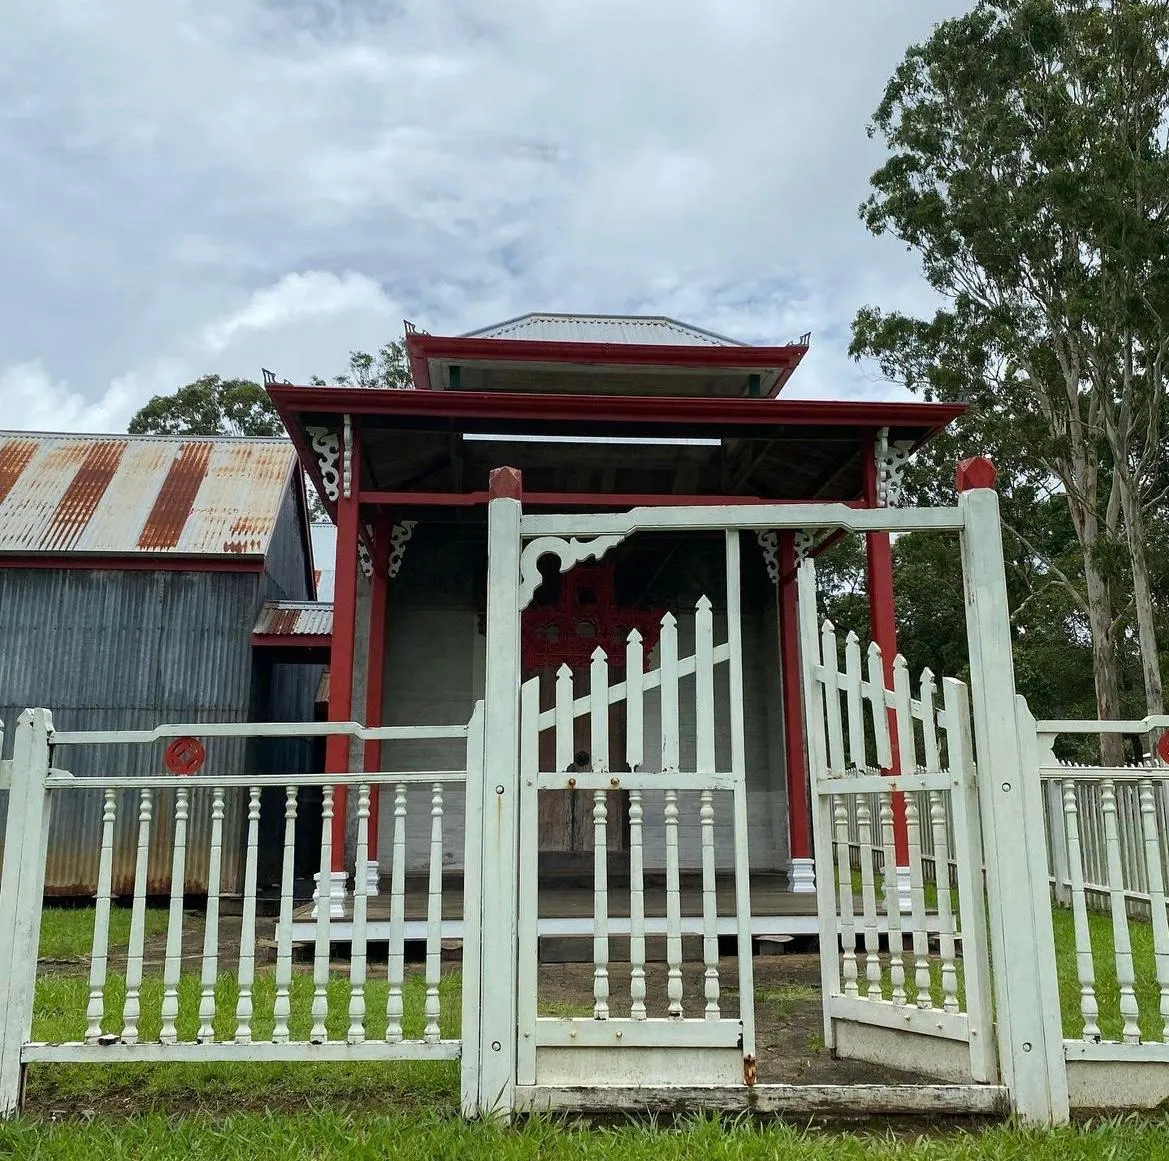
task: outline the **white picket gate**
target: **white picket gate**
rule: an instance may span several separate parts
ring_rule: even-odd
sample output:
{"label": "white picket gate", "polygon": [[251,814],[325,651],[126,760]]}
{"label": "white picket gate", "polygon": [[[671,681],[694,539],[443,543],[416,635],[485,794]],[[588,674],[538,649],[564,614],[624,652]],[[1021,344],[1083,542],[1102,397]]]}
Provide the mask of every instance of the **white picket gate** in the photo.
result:
{"label": "white picket gate", "polygon": [[[943,680],[944,708],[936,706],[937,682],[926,669],[915,698],[904,657],[894,659],[892,689],[887,688],[880,647],[870,644],[863,678],[861,651],[856,633],[847,634],[842,671],[835,627],[826,620],[817,632],[813,582],[809,565],[802,584],[802,646],[810,662],[805,668],[806,709],[818,868],[817,878],[822,950],[834,946],[838,932],[842,956],[821,954],[826,1043],[841,1057],[888,1063],[953,1081],[994,1082],[998,1079],[992,1020],[982,854],[968,690],[962,682]],[[923,834],[932,836],[935,878],[932,905],[927,909]],[[895,814],[904,810],[909,862],[899,867],[895,846]],[[894,776],[893,740],[897,742],[899,769]],[[936,939],[939,954],[936,964],[929,953]],[[860,908],[857,912],[855,878],[859,878]]]}
{"label": "white picket gate", "polygon": [[[679,659],[677,622],[669,612],[662,619],[657,668],[646,672],[642,636],[634,629],[627,640],[624,681],[610,686],[608,657],[599,647],[592,657],[589,693],[575,699],[571,669],[563,666],[557,677],[554,707],[541,712],[539,678],[527,680],[521,692],[518,1102],[521,1107],[546,1108],[578,1103],[580,1089],[602,1083],[610,1089],[641,1087],[649,1077],[655,1085],[754,1085],[756,1072],[741,650],[739,635],[739,547],[737,534],[727,534],[728,640],[716,646],[711,602],[703,595],[696,605],[694,654]],[[593,804],[593,981],[590,1016],[539,1016],[539,900],[538,823],[541,795],[591,793]],[[732,836],[737,980],[733,999],[721,993],[715,845],[716,823],[729,826]],[[628,917],[612,918],[608,875],[610,795],[628,791],[629,857]],[[689,807],[698,817],[701,835],[701,915],[683,915],[679,867],[679,815]],[[660,828],[665,854],[664,914],[646,915],[645,862],[646,834]],[[701,934],[702,993],[691,1003],[683,991],[683,933]],[[664,995],[646,994],[646,935],[664,935],[667,967]],[[660,770],[645,770],[645,696],[656,690],[659,710]],[[629,939],[629,983],[625,999],[613,987],[609,937],[619,934]],[[679,709],[680,679],[693,676],[694,745],[684,747]],[[574,770],[574,721],[589,718],[591,763],[588,771]],[[721,771],[716,756],[716,705],[729,709],[730,765]],[[614,710],[624,715],[624,768],[611,769],[610,721]],[[547,730],[554,734],[554,767],[540,765],[540,735]],[[716,681],[721,678],[728,696],[716,700]],[[687,770],[683,752],[693,752],[693,767]],[[661,810],[651,818],[650,803]]]}

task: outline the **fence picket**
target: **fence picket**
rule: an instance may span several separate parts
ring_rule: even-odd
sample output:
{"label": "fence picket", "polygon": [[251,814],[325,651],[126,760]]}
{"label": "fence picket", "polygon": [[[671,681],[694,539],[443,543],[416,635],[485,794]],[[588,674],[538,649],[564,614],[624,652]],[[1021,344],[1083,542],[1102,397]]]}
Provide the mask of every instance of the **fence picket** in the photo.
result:
{"label": "fence picket", "polygon": [[1084,866],[1081,844],[1076,782],[1070,778],[1063,781],[1063,802],[1073,920],[1077,973],[1080,989],[1080,1007],[1083,1024],[1083,1039],[1087,1042],[1098,1042],[1101,1037],[1098,1021],[1098,1003],[1096,998],[1094,965],[1084,886]]}
{"label": "fence picket", "polygon": [[857,796],[857,813],[864,930],[866,997],[876,999],[882,998],[882,975],[874,877],[874,853],[872,830],[871,809],[867,795]]}
{"label": "fence picket", "polygon": [[444,801],[444,791],[441,782],[432,784],[431,811],[430,859],[429,865],[424,1012],[425,1020],[423,1041],[436,1044],[440,1038],[440,1004],[439,987],[441,975],[442,868]]}
{"label": "fence picket", "polygon": [[102,834],[98,873],[88,1001],[86,1044],[97,1044],[103,1033],[104,995],[108,963],[109,931],[112,885],[113,842],[117,808],[116,791],[108,789],[104,792]]}
{"label": "fence picket", "polygon": [[703,934],[705,1019],[716,1020],[720,1018],[719,998],[720,994],[719,973],[718,932],[713,792],[704,790],[700,796],[700,817],[702,862]]}
{"label": "fence picket", "polygon": [[667,986],[668,1010],[670,1017],[680,1019],[683,1014],[683,985],[681,968],[682,954],[679,871],[677,791],[668,789],[664,793],[664,814],[666,857],[666,876]]}
{"label": "fence picket", "polygon": [[701,773],[712,773],[715,769],[715,718],[714,695],[713,628],[712,606],[710,601],[704,594],[696,603],[695,633],[696,770]]}
{"label": "fence picket", "polygon": [[896,863],[893,800],[891,791],[882,791],[879,796],[880,823],[882,836],[885,908],[888,931],[888,941],[890,964],[891,1000],[895,1005],[904,1005],[906,1000],[904,958],[904,947],[900,911],[895,874]]}
{"label": "fence picket", "polygon": [[388,987],[386,1004],[387,1022],[385,1038],[388,1043],[400,1043],[402,1038],[405,914],[405,827],[407,807],[406,783],[398,783],[395,788],[393,844],[392,848],[390,918],[387,970]]}
{"label": "fence picket", "polygon": [[628,634],[626,649],[626,735],[626,766],[632,773],[642,766],[644,759],[644,648],[642,635],[635,629]]}
{"label": "fence picket", "polygon": [[606,652],[598,646],[591,656],[589,709],[590,723],[590,751],[592,772],[607,773],[610,767],[609,740],[608,665]]}
{"label": "fence picket", "polygon": [[[849,755],[853,768],[860,770],[868,769],[866,734],[864,724],[862,694],[862,665],[859,639],[854,631],[850,630],[845,639],[845,701],[847,717]],[[827,687],[826,692],[829,698],[828,715],[829,749],[833,753],[833,705],[836,709],[835,728],[839,728],[839,694],[835,688]],[[836,670],[836,638],[831,622],[826,622],[822,641],[825,651],[831,646],[832,652],[831,670]],[[838,772],[844,770],[843,759],[838,767],[834,759],[833,766]],[[823,664],[829,665],[826,657]]]}
{"label": "fence picket", "polygon": [[933,1006],[930,988],[931,981],[928,954],[928,935],[926,927],[922,862],[919,796],[915,791],[904,795],[907,828],[910,878],[912,940],[914,955],[916,1002],[918,1008],[927,1009]]}
{"label": "fence picket", "polygon": [[[901,772],[908,773],[918,768],[912,707],[911,681],[907,663],[903,655],[896,654],[893,664],[893,678],[894,712],[898,743],[899,763]],[[887,761],[881,761],[882,768],[892,768],[892,757],[890,753]],[[872,682],[873,667],[870,658],[870,682]],[[888,716],[887,712],[880,715],[887,724]],[[883,690],[883,678],[880,686]]]}
{"label": "fence picket", "polygon": [[252,787],[249,792],[249,801],[243,908],[238,974],[239,991],[237,1001],[235,1042],[243,1044],[252,1043],[251,1022],[254,1010],[253,989],[255,974],[256,913],[258,843],[258,828],[260,813],[260,787]]}
{"label": "fence picket", "polygon": [[959,1012],[955,930],[951,893],[948,837],[944,794],[938,790],[928,793],[929,813],[934,842],[936,883],[938,906],[939,947],[941,959],[941,979],[943,998],[943,1009],[948,1012]]}
{"label": "fence picket", "polygon": [[215,1040],[214,1019],[216,1011],[216,985],[218,970],[219,915],[222,866],[222,837],[225,808],[225,788],[215,786],[212,791],[211,824],[208,870],[208,887],[201,967],[198,1042],[210,1044]]}
{"label": "fence picket", "polygon": [[[874,641],[869,646],[867,656],[868,690],[871,715],[876,752],[876,765],[884,771],[892,768],[892,757],[889,727],[889,718],[885,695],[885,682],[882,653],[878,644]],[[908,758],[902,757],[902,764],[906,762]],[[904,770],[913,768],[903,765]]]}
{"label": "fence picket", "polygon": [[643,811],[641,790],[630,791],[628,809],[630,853],[630,977],[631,1019],[646,1020],[645,935],[643,837]]}
{"label": "fence picket", "polygon": [[833,801],[836,842],[836,853],[839,900],[839,925],[842,948],[842,963],[843,991],[846,996],[858,996],[858,971],[856,953],[855,923],[851,877],[851,850],[848,821],[848,814],[844,795],[834,794]]}
{"label": "fence picket", "polygon": [[[609,1019],[609,971],[607,852],[608,843],[607,828],[607,793],[603,790],[596,790],[593,797],[594,848],[593,981],[593,1015],[596,1020]],[[593,708],[595,716],[598,690],[594,684]]]}
{"label": "fence picket", "polygon": [[[920,676],[920,706],[921,714],[924,768],[928,771],[937,771],[941,769],[937,727],[936,696],[937,687],[935,675],[930,668],[925,667]],[[905,769],[905,758],[903,754],[901,767]]]}
{"label": "fence picket", "polygon": [[574,764],[575,759],[573,701],[574,697],[573,675],[570,667],[566,664],[562,664],[557,671],[555,686],[555,749],[556,772],[562,773],[570,769]]}
{"label": "fence picket", "polygon": [[365,1039],[366,1002],[365,993],[367,973],[367,923],[369,872],[369,851],[370,785],[362,782],[358,787],[356,812],[357,836],[353,898],[350,980],[350,993],[348,1009],[349,1025],[346,1038],[349,1044],[362,1044]]}
{"label": "fence picket", "polygon": [[139,1033],[138,1026],[141,1010],[141,992],[145,930],[145,913],[150,834],[153,803],[153,790],[144,788],[140,793],[138,840],[126,975],[126,990],[123,1008],[123,1028],[121,1039],[124,1044],[138,1044]]}
{"label": "fence picket", "polygon": [[659,641],[660,700],[662,768],[664,773],[677,773],[680,767],[678,643],[676,618],[669,612],[662,617]]}
{"label": "fence picket", "polygon": [[1139,798],[1144,848],[1145,866],[1149,892],[1152,925],[1155,972],[1159,990],[1159,1014],[1161,1018],[1163,1042],[1169,1043],[1169,918],[1167,914],[1160,840],[1153,785],[1150,779],[1142,779],[1139,784]]}
{"label": "fence picket", "polygon": [[[284,843],[281,882],[281,898],[277,932],[277,957],[275,977],[276,990],[274,1010],[273,1044],[287,1044],[290,1036],[289,1021],[291,1010],[292,944],[292,924],[295,860],[295,835],[298,801],[298,788],[294,785],[286,786]],[[214,1012],[214,966],[211,978],[212,1016]]]}
{"label": "fence picket", "polygon": [[177,1043],[176,1023],[179,1013],[178,987],[182,961],[182,932],[187,833],[190,797],[187,787],[180,785],[175,794],[175,826],[173,840],[170,900],[164,961],[160,1040],[164,1045]]}
{"label": "fence picket", "polygon": [[327,1042],[328,988],[332,891],[332,824],[334,812],[334,786],[330,784],[323,787],[319,873],[317,895],[313,982],[314,988],[311,1010],[312,1026],[310,1032],[310,1043],[321,1044]]}
{"label": "fence picket", "polygon": [[1122,1036],[1125,1043],[1134,1044],[1140,1043],[1139,1014],[1135,991],[1135,976],[1125,893],[1123,867],[1117,821],[1117,804],[1114,780],[1106,779],[1101,784],[1101,800],[1106,846],[1109,896],[1111,907],[1114,949],[1119,996],[1119,1007],[1123,1022]]}

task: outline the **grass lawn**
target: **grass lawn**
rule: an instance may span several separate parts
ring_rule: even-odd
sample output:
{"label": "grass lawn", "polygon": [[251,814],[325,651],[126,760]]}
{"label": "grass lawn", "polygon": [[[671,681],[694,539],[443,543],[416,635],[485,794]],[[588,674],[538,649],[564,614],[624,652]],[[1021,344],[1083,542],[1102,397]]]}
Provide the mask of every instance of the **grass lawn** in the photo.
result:
{"label": "grass lawn", "polygon": [[[697,1118],[681,1122],[643,1120],[598,1126],[530,1119],[513,1130],[490,1124],[465,1124],[458,1116],[458,1064],[434,1061],[369,1065],[258,1064],[33,1066],[29,1073],[29,1113],[18,1122],[0,1123],[0,1158],[106,1158],[187,1156],[193,1158],[409,1158],[576,1159],[621,1157],[622,1161],[669,1161],[674,1158],[748,1159],[782,1157],[797,1161],[834,1158],[1073,1159],[1169,1158],[1169,1118],[1131,1118],[1081,1125],[1050,1133],[1030,1133],[1002,1125],[966,1130],[923,1122],[858,1127],[854,1130]],[[83,963],[92,937],[92,910],[52,908],[45,913],[41,955],[66,967],[39,978],[34,1038],[55,1041],[77,1039],[83,1035],[87,985]],[[1120,1029],[1109,918],[1092,916],[1102,1028],[1111,1037]],[[1074,1036],[1081,1030],[1070,912],[1056,911],[1056,926],[1065,1035]],[[1149,1014],[1148,1033],[1160,1031],[1149,928],[1133,923],[1140,1003]],[[270,1032],[274,981],[266,970],[256,978],[254,1035],[261,1040]],[[404,990],[406,1035],[421,1033],[424,986],[420,971],[411,971]],[[441,985],[443,1037],[459,1035],[459,974],[447,973]],[[347,1025],[348,979],[339,975],[330,982],[329,1037],[342,1038]],[[299,968],[292,983],[293,1035],[308,1031],[311,974]],[[143,985],[141,1030],[144,1040],[157,1036],[162,986],[155,974]],[[217,1034],[227,1037],[234,1031],[235,979],[225,973],[217,986]],[[368,1035],[384,1033],[385,968],[367,986]],[[180,1038],[193,1037],[199,985],[194,973],[182,979]],[[112,1031],[119,1024],[125,976],[112,972],[105,997]],[[129,915],[116,910],[112,927],[124,947]],[[778,990],[757,998],[782,1007],[796,998]],[[165,912],[151,912],[148,929],[165,930]]]}

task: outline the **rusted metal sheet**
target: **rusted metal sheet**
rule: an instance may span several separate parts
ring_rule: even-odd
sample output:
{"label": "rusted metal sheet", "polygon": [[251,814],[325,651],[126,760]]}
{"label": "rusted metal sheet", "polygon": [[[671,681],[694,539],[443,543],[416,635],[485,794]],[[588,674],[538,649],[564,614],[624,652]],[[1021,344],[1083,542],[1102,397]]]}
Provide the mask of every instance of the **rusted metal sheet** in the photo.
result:
{"label": "rusted metal sheet", "polygon": [[197,556],[264,556],[272,537],[296,460],[294,446],[287,440],[263,439],[74,436],[0,433],[0,553],[35,554],[85,553],[100,556],[178,553]]}
{"label": "rusted metal sheet", "polygon": [[318,602],[268,601],[262,606],[253,629],[253,634],[269,636],[315,636],[330,637],[332,632],[333,608],[331,603]]}

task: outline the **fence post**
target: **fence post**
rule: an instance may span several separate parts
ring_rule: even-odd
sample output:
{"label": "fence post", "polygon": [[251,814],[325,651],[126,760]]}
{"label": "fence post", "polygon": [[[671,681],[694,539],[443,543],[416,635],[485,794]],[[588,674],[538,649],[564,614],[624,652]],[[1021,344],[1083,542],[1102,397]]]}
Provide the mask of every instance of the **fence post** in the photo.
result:
{"label": "fence post", "polygon": [[480,700],[475,706],[469,725],[466,763],[467,779],[465,788],[464,929],[462,964],[462,1006],[461,1027],[462,1049],[460,1068],[461,1106],[465,1117],[473,1117],[479,1112],[479,1081],[482,1045],[480,1037],[481,1009],[480,1003],[482,876],[484,773],[484,703]]}
{"label": "fence post", "polygon": [[522,478],[516,469],[501,468],[491,472],[488,535],[486,670],[485,690],[480,930],[479,1029],[463,1029],[464,1036],[479,1035],[478,1113],[509,1115],[514,1111],[517,1052],[517,944],[520,643],[519,581]]}
{"label": "fence post", "polygon": [[1038,769],[1025,753],[1018,720],[1000,520],[993,468],[988,459],[966,460],[958,469],[959,506],[963,516],[962,551],[976,746],[978,791],[985,858],[997,1032],[1001,1069],[1015,1111],[1026,1123],[1066,1123],[1069,1113],[1045,842],[1045,822],[1038,794]]}
{"label": "fence post", "polygon": [[18,1113],[23,1095],[24,1068],[21,1061],[22,1048],[31,1036],[49,811],[45,783],[49,766],[49,741],[52,731],[52,714],[46,709],[29,709],[20,714],[15,732],[3,867],[0,877],[0,944],[9,966],[7,974],[0,978],[0,1120]]}

